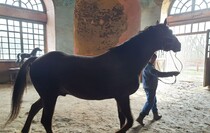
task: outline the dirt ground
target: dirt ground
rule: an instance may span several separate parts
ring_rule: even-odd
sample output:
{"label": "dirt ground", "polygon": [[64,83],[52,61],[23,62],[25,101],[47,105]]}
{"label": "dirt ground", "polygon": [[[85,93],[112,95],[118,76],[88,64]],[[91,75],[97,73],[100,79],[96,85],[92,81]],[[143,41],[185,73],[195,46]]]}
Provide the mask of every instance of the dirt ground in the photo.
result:
{"label": "dirt ground", "polygon": [[[167,85],[160,82],[158,88],[157,95],[159,112],[163,116],[161,120],[153,122],[151,112],[145,119],[146,126],[142,127],[135,121],[133,127],[127,133],[184,133],[210,133],[210,91],[206,88],[201,87],[203,83],[199,82],[179,81],[173,85]],[[88,101],[76,98],[69,95],[65,97],[59,97],[57,102],[53,120],[53,129],[55,133],[113,133],[119,129],[119,120],[118,120],[116,104],[114,99],[98,101]],[[26,119],[31,104],[37,100],[38,96],[33,87],[29,85],[27,90],[24,94],[23,101],[20,113],[17,119],[5,128],[2,127],[8,116],[9,115],[11,98],[11,85],[0,85],[0,133],[19,133],[21,130]],[[141,85],[137,92],[130,97],[132,111],[134,119],[136,119],[145,101],[145,94]],[[45,133],[44,129],[40,122],[41,116],[41,111],[34,118],[31,128],[31,133]]]}

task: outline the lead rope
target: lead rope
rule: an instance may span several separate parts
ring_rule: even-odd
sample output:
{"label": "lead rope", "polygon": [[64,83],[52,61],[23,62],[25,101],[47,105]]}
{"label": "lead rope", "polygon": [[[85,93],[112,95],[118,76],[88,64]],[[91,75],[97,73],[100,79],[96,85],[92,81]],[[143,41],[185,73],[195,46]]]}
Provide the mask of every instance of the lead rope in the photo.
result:
{"label": "lead rope", "polygon": [[[181,72],[183,68],[183,65],[179,58],[177,57],[177,53],[175,53],[175,58],[177,59],[181,66],[180,71],[178,68],[173,57],[171,53],[171,52],[170,50],[170,55],[172,59],[174,65],[177,70],[177,71]],[[166,82],[158,78],[158,81],[159,79],[162,83],[167,84],[171,84],[171,85],[176,83],[177,79],[175,75],[174,77],[174,81],[170,83],[168,82]]]}

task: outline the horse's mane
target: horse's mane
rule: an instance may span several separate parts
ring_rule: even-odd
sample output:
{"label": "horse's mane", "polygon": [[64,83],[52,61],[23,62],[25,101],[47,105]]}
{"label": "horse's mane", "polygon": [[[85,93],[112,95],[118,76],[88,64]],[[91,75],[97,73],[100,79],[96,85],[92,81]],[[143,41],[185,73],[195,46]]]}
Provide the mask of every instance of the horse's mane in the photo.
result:
{"label": "horse's mane", "polygon": [[[154,28],[154,26],[148,26],[150,27],[146,27],[143,31],[139,31],[138,33],[126,41],[118,46],[116,46],[112,48],[109,49],[110,52],[115,52],[119,50],[122,51],[120,50],[126,49],[133,46],[131,45],[133,44],[137,44],[135,43],[131,43],[135,41],[139,41],[139,43],[140,43],[144,41],[143,38],[144,37],[147,37],[145,36],[144,35],[144,34]],[[146,39],[148,38],[144,38]]]}
{"label": "horse's mane", "polygon": [[138,32],[140,33],[138,33],[126,41],[119,45],[111,48],[110,47],[109,51],[114,51],[122,49],[124,49],[126,46],[127,48],[130,43],[131,42],[136,40],[138,36],[141,36],[139,35],[143,33]]}

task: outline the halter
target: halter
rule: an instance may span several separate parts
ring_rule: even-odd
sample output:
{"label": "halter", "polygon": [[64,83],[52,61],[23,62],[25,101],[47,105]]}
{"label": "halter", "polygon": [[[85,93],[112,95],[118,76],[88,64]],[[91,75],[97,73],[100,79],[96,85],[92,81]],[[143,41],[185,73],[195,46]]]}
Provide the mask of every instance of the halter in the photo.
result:
{"label": "halter", "polygon": [[[171,52],[170,50],[170,55],[172,59],[174,65],[178,72],[181,72],[183,68],[183,64],[177,56],[177,53],[175,53],[175,58],[177,59],[181,66],[180,71],[178,68],[173,57],[171,53]],[[176,77],[178,76],[174,76],[174,81],[170,83],[168,82],[166,82],[158,78],[158,80],[165,84],[171,84],[171,85],[176,83],[177,79]]]}

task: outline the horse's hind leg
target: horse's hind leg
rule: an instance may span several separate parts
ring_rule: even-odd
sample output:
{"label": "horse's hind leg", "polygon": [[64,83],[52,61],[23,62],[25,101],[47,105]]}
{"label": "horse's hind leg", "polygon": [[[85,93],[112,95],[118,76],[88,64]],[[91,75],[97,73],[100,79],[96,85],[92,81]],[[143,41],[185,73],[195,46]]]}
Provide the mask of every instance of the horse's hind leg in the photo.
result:
{"label": "horse's hind leg", "polygon": [[52,128],[52,119],[53,115],[56,102],[57,98],[58,97],[46,97],[46,99],[44,99],[43,110],[41,121],[41,122],[43,125],[47,133],[53,133]]}
{"label": "horse's hind leg", "polygon": [[[125,133],[128,129],[132,127],[133,123],[133,119],[130,108],[130,103],[129,96],[125,97],[117,98],[116,99],[118,106],[118,112],[120,107],[120,111],[122,111],[118,114],[120,114],[119,117],[121,122],[123,122],[120,124],[123,124],[124,122],[124,125],[121,125],[122,126],[120,130],[116,132],[119,133]],[[125,119],[127,120],[125,124],[125,122]],[[123,117],[124,115],[124,119]]]}
{"label": "horse's hind leg", "polygon": [[30,128],[31,123],[34,117],[43,106],[42,105],[42,100],[40,99],[38,100],[32,105],[30,110],[29,113],[29,114],[26,121],[22,130],[22,133],[28,133]]}

